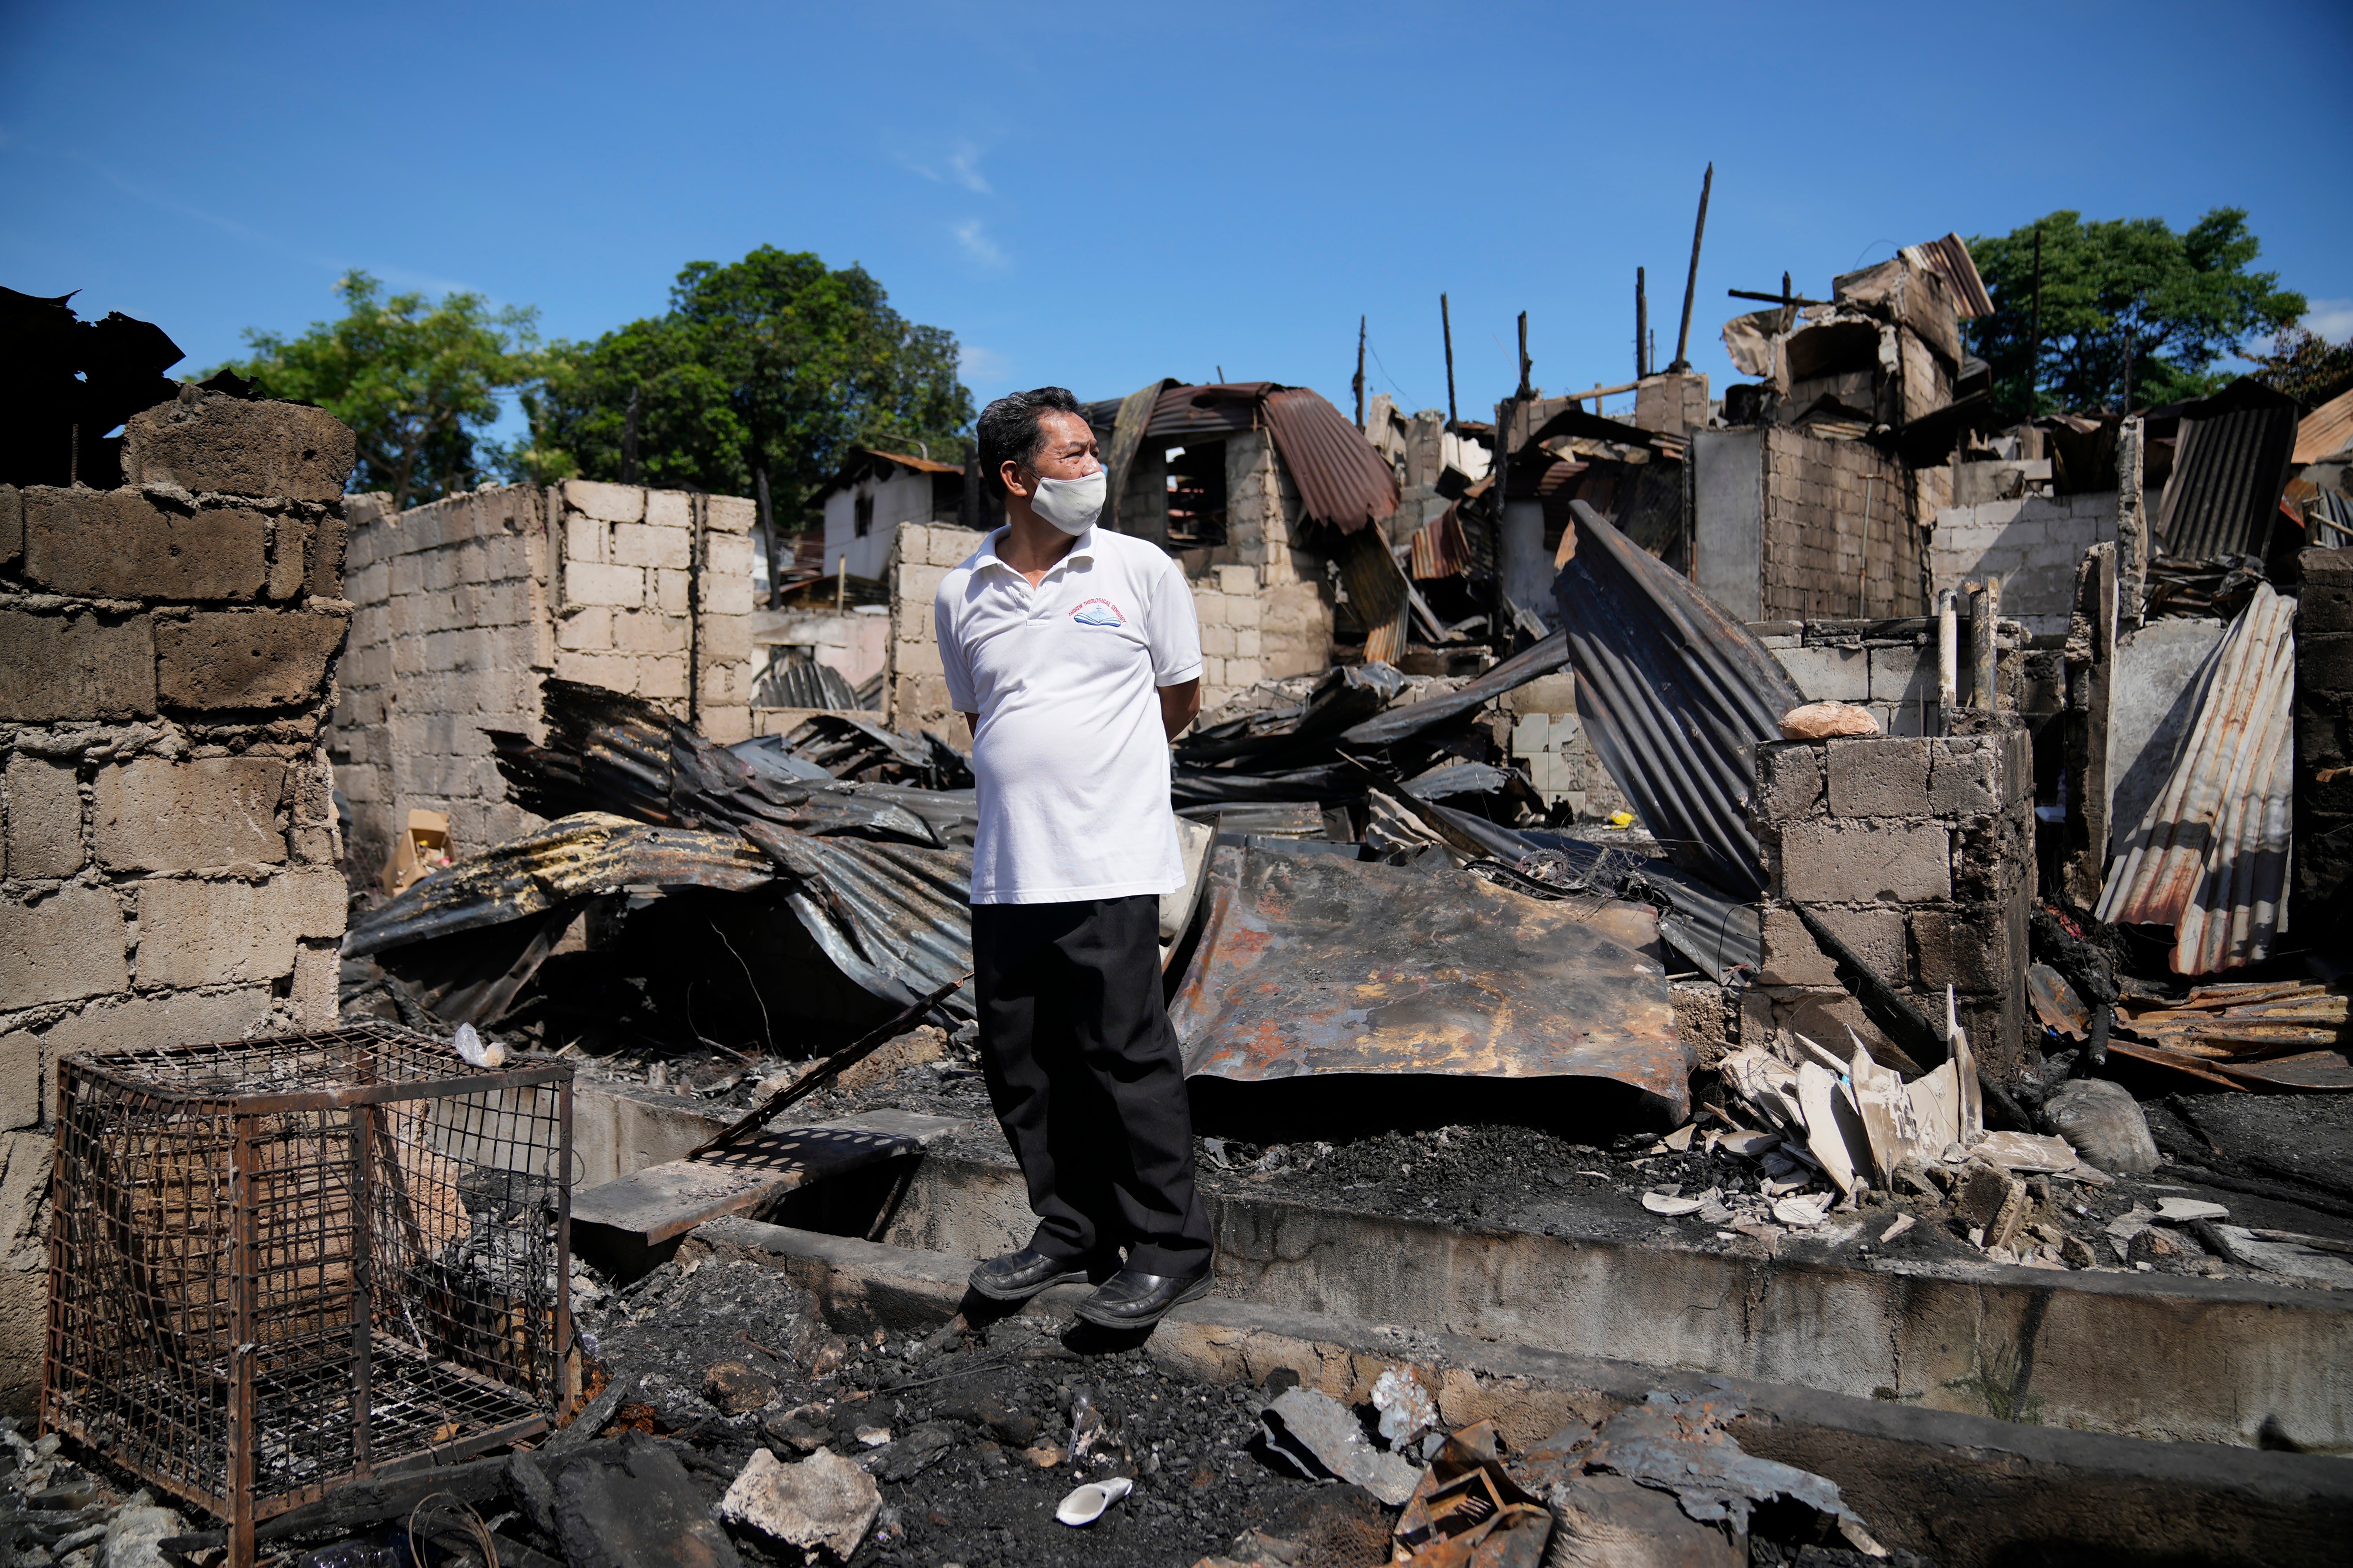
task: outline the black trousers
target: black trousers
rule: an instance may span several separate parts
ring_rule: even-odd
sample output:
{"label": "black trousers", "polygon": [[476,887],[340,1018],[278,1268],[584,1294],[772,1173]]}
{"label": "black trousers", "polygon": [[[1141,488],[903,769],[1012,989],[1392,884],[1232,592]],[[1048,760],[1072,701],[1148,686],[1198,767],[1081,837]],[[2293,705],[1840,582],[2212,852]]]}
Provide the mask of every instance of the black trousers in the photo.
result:
{"label": "black trousers", "polygon": [[991,1103],[1024,1174],[1038,1225],[1030,1245],[1049,1256],[1070,1258],[1123,1246],[1127,1267],[1154,1275],[1187,1274],[1208,1263],[1211,1244],[1209,1222],[1197,1188],[1190,1119],[1177,1041],[1165,1010],[1159,965],[1157,898],[1139,896],[1048,904],[984,904],[972,907],[980,1050]]}

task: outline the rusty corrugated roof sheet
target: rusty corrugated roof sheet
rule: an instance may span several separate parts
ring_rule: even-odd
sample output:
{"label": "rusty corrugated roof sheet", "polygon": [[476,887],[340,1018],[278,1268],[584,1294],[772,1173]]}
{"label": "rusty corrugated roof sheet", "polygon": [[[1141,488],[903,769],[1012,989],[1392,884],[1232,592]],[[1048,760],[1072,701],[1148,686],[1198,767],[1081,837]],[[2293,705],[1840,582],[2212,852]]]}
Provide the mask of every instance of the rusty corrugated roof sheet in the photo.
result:
{"label": "rusty corrugated roof sheet", "polygon": [[1567,1075],[1626,1082],[1678,1122],[1688,1113],[1694,1052],[1679,1039],[1658,945],[1658,911],[1644,903],[1602,899],[1549,901],[1525,898],[1464,872],[1369,864],[1328,855],[1292,856],[1229,848],[1219,851],[1208,924],[1170,1011],[1189,1075],[1255,1083],[1312,1074],[1460,1074],[1518,1079]]}
{"label": "rusty corrugated roof sheet", "polygon": [[2353,442],[2353,390],[2349,390],[2313,410],[2298,423],[2291,462],[2299,467],[2334,455]]}
{"label": "rusty corrugated roof sheet", "polygon": [[1262,406],[1276,446],[1299,489],[1306,516],[1349,534],[1394,513],[1399,500],[1395,472],[1366,438],[1328,400],[1308,388],[1279,388],[1267,393]]}
{"label": "rusty corrugated roof sheet", "polygon": [[1780,741],[1778,719],[1801,700],[1784,669],[1746,627],[1683,577],[1636,545],[1584,502],[1572,502],[1573,549],[1554,586],[1576,675],[1578,714],[1607,772],[1633,805],[1644,826],[1679,865],[1737,899],[1752,899],[1767,886],[1763,855],[1747,822],[1757,744]]}
{"label": "rusty corrugated roof sheet", "polygon": [[2170,555],[2205,561],[2222,554],[2261,553],[2269,539],[2272,515],[2285,484],[2297,434],[2296,405],[2292,399],[2251,378],[2242,378],[2211,397],[2185,406],[2180,412],[2176,454],[2160,500],[2157,534]]}
{"label": "rusty corrugated roof sheet", "polygon": [[2294,764],[2291,733],[2295,683],[2294,602],[2261,584],[2198,676],[2197,706],[2189,734],[2163,792],[2150,804],[2122,856],[2112,865],[2096,913],[2110,923],[2168,925],[2177,931],[2170,967],[2178,973],[2200,975],[2262,960],[2288,919],[2284,893],[2292,837]]}
{"label": "rusty corrugated roof sheet", "polygon": [[1905,255],[1938,273],[1951,291],[1957,315],[1965,319],[1993,314],[1995,309],[1968,250],[1957,233],[1949,233],[1944,237],[1905,248]]}

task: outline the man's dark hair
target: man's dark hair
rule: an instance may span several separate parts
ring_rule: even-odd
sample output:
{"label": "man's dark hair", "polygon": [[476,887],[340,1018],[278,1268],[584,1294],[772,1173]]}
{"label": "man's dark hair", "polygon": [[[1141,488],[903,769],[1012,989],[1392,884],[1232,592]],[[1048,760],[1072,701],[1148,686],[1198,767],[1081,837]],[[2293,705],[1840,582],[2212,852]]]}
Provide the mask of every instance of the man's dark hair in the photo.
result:
{"label": "man's dark hair", "polygon": [[1070,390],[1058,386],[1044,386],[1005,395],[987,404],[976,420],[977,462],[986,486],[1002,495],[1001,465],[1008,460],[1028,467],[1043,440],[1039,416],[1049,410],[1084,416]]}

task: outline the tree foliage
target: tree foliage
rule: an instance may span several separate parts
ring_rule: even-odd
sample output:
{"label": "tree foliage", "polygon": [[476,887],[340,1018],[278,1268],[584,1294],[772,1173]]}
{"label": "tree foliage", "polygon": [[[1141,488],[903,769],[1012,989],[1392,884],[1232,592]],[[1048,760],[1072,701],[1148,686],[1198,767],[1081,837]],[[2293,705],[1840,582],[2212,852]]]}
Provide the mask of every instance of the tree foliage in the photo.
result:
{"label": "tree foliage", "polygon": [[[679,273],[666,314],[629,323],[589,343],[556,344],[529,409],[534,424],[530,449],[514,457],[517,477],[544,478],[562,473],[731,494],[755,494],[764,469],[777,514],[788,518],[859,445],[913,450],[919,440],[940,460],[960,460],[974,405],[957,375],[958,347],[951,331],[909,322],[889,306],[882,286],[859,266],[829,270],[817,255],[761,247],[735,263],[691,262]],[[624,446],[635,400],[635,473],[625,475]]]}
{"label": "tree foliage", "polygon": [[2268,352],[2256,356],[2257,376],[2282,393],[2295,398],[2308,411],[2353,389],[2353,338],[2335,345],[2298,324],[2281,331]]}
{"label": "tree foliage", "polygon": [[226,367],[256,383],[265,395],[311,402],[332,413],[356,432],[358,458],[352,488],[389,490],[398,510],[479,484],[483,468],[506,458],[495,443],[478,452],[476,437],[500,416],[499,395],[526,384],[537,372],[536,309],[511,306],[492,310],[480,294],[457,291],[432,305],[421,291],[385,296],[377,279],[356,270],[335,284],[347,310],[340,320],[316,322],[296,338],[250,328],[243,334],[253,356]]}
{"label": "tree foliage", "polygon": [[[1972,351],[1992,367],[1996,402],[2011,415],[2122,406],[2130,377],[2129,406],[2139,408],[2203,395],[2226,379],[2212,373],[2217,363],[2294,321],[2307,308],[2302,295],[2279,289],[2277,274],[2248,270],[2261,251],[2242,208],[2215,208],[2179,235],[2160,217],[2086,222],[2075,211],[2061,210],[2000,237],[1972,237],[1968,246],[1998,310],[1968,323]],[[2027,391],[2034,301],[2036,230],[2041,233],[2040,354],[2033,366],[2034,407],[2029,411]]]}

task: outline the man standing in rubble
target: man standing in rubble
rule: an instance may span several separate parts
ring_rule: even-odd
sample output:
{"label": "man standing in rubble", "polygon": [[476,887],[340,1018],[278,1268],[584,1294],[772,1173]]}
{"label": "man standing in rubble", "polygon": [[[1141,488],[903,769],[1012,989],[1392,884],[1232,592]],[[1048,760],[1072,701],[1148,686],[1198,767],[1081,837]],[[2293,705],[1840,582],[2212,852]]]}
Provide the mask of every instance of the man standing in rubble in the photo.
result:
{"label": "man standing in rubble", "polygon": [[934,601],[937,638],[951,701],[971,727],[978,811],[971,897],[980,1050],[992,1105],[1023,1171],[1038,1225],[1027,1247],[981,1263],[969,1283],[986,1298],[1012,1302],[1121,1263],[1076,1310],[1081,1319],[1109,1329],[1141,1327],[1210,1290],[1211,1234],[1195,1178],[1192,1133],[1179,1050],[1163,1003],[1158,946],[1158,896],[1183,884],[1171,800],[1168,744],[1198,712],[1202,663],[1192,597],[1177,567],[1156,544],[1094,527],[1107,487],[1094,435],[1068,390],[1046,386],[993,401],[976,422],[980,477],[1003,493],[1007,522],[942,581]]}

